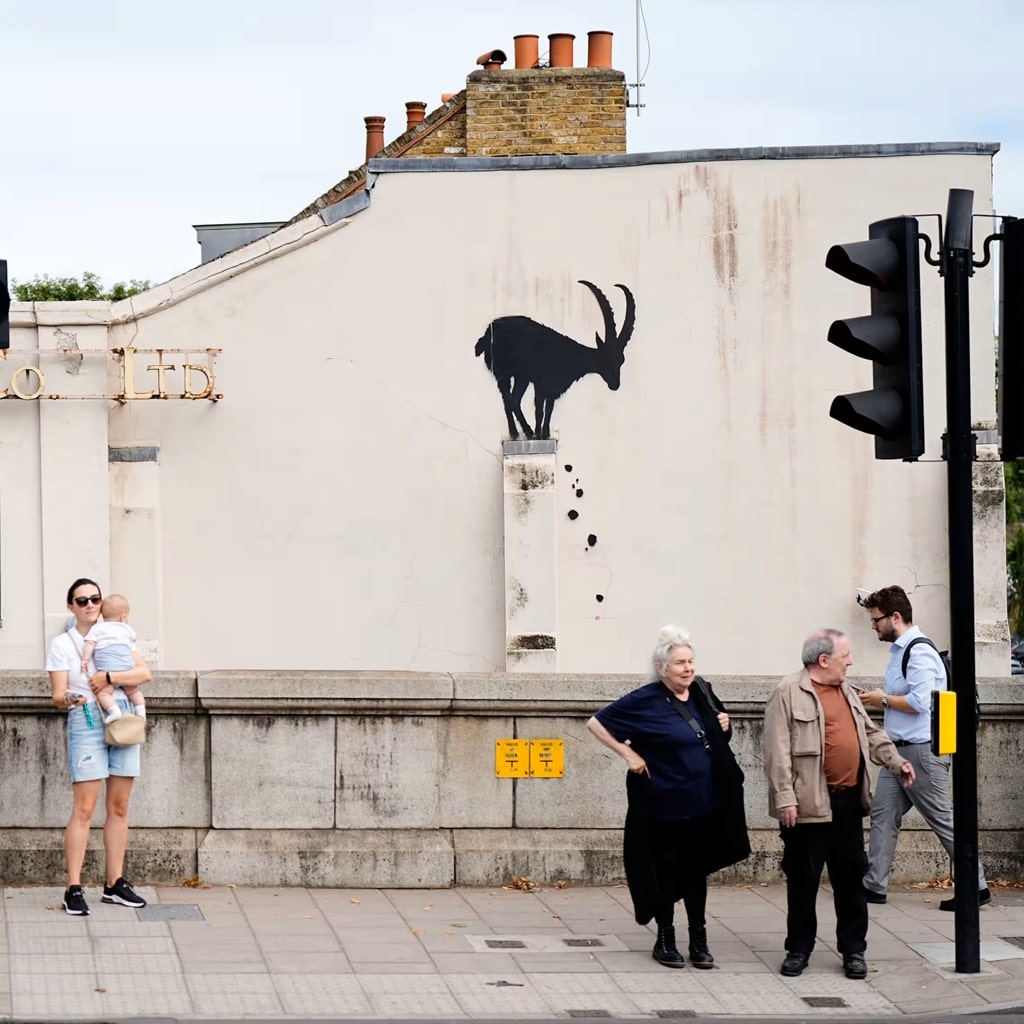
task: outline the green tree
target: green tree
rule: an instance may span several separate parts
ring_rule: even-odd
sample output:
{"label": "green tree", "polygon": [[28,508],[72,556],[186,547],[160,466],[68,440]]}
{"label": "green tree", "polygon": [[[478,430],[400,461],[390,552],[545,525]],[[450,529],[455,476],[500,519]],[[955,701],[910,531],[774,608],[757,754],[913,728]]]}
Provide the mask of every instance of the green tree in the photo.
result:
{"label": "green tree", "polygon": [[1011,632],[1015,635],[1024,634],[1024,461],[1004,463],[1006,502],[1007,562],[1007,577],[1008,615]]}
{"label": "green tree", "polygon": [[116,301],[143,292],[151,287],[151,281],[132,279],[128,282],[117,282],[106,290],[97,275],[86,270],[80,278],[70,277],[51,277],[47,275],[36,275],[31,281],[23,282],[13,281],[11,289],[12,300],[27,302],[99,300]]}

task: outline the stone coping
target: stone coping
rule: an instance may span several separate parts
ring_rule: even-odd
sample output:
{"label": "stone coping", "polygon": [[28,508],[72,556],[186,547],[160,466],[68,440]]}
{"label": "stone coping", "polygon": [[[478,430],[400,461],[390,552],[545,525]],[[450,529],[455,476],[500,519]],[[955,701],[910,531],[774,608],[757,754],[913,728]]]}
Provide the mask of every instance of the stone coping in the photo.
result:
{"label": "stone coping", "polygon": [[[201,714],[334,715],[367,714],[485,715],[495,713],[586,715],[648,680],[648,676],[627,674],[513,673],[438,673],[405,671],[187,670],[158,670],[146,689],[147,701],[156,711]],[[34,713],[51,709],[48,678],[42,670],[0,670],[0,711]],[[713,687],[737,717],[759,716],[779,676],[712,676]],[[1024,677],[979,678],[978,687],[984,718],[1020,717],[1024,712]],[[879,677],[859,677],[853,680],[869,689],[882,685]]]}

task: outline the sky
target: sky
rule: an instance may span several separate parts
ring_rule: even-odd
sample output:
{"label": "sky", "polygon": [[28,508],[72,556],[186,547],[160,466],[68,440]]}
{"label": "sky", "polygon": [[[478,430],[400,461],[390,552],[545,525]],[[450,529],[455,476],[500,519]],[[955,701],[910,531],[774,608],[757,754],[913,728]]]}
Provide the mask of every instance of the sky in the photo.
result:
{"label": "sky", "polygon": [[406,100],[426,100],[428,112],[440,104],[441,93],[460,91],[479,54],[498,47],[512,56],[514,34],[537,33],[544,56],[550,32],[575,33],[575,64],[585,66],[587,31],[613,31],[613,65],[637,82],[639,37],[642,109],[628,113],[629,152],[731,147],[993,140],[1003,146],[994,163],[996,211],[1024,217],[1024,5],[1017,0],[715,0],[643,0],[639,32],[636,0],[454,0],[439,5],[417,0],[295,0],[266,6],[242,0],[178,0],[172,5],[121,0],[5,4],[0,75],[8,126],[0,141],[0,253],[13,279],[97,273],[106,284],[133,278],[162,282],[201,262],[193,224],[287,220],[364,161],[366,115],[385,115],[387,142],[403,133]]}

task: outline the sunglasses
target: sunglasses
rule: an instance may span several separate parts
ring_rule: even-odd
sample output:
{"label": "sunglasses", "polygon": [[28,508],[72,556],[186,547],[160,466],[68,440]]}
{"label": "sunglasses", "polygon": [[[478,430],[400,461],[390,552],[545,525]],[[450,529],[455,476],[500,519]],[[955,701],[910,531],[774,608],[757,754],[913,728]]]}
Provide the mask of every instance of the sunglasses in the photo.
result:
{"label": "sunglasses", "polygon": [[93,595],[74,597],[75,604],[80,607],[84,607],[90,604],[95,605],[99,605],[102,601],[102,595],[98,594]]}

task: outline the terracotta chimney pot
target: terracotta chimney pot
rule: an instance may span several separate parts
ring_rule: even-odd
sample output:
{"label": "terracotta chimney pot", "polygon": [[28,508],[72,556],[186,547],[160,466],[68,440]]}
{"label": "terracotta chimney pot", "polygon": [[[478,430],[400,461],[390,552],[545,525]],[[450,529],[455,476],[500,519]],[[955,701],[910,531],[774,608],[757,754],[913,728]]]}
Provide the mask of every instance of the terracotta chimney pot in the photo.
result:
{"label": "terracotta chimney pot", "polygon": [[447,103],[453,99],[456,94],[454,93],[441,93],[441,103]]}
{"label": "terracotta chimney pot", "polygon": [[496,49],[486,52],[478,57],[476,63],[481,66],[486,70],[500,69],[502,65],[507,59],[505,52],[499,49]]}
{"label": "terracotta chimney pot", "polygon": [[573,48],[574,34],[566,33],[555,33],[549,35],[549,64],[551,68],[568,67],[573,67]]}
{"label": "terracotta chimney pot", "polygon": [[374,115],[364,117],[367,132],[366,147],[366,160],[368,161],[384,149],[384,134],[385,116]]}
{"label": "terracotta chimney pot", "polygon": [[534,34],[523,34],[514,36],[514,51],[515,69],[535,68],[539,62],[539,36]]}
{"label": "terracotta chimney pot", "polygon": [[588,67],[595,68],[612,68],[612,40],[613,32],[599,30],[588,32]]}
{"label": "terracotta chimney pot", "polygon": [[409,101],[405,103],[407,115],[407,131],[411,130],[414,126],[420,123],[424,120],[425,114],[426,103],[421,101]]}

